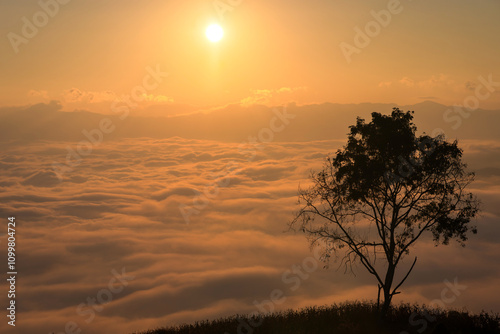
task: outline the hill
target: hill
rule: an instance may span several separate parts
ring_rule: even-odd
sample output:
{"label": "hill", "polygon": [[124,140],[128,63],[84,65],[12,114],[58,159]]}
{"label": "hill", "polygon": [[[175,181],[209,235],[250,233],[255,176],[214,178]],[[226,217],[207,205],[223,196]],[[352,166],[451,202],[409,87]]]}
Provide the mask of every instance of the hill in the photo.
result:
{"label": "hill", "polygon": [[392,308],[386,322],[382,325],[377,316],[377,308],[376,304],[364,302],[353,302],[325,307],[312,307],[296,311],[292,310],[266,315],[261,318],[236,315],[211,321],[207,320],[190,325],[186,324],[174,327],[159,328],[135,334],[229,334],[237,333],[254,334],[317,334],[330,333],[341,334],[364,333],[398,333],[402,334],[417,333],[492,333],[500,333],[500,317],[483,312],[479,314],[471,314],[466,311],[449,311],[429,308],[424,306],[405,304],[401,304]]}

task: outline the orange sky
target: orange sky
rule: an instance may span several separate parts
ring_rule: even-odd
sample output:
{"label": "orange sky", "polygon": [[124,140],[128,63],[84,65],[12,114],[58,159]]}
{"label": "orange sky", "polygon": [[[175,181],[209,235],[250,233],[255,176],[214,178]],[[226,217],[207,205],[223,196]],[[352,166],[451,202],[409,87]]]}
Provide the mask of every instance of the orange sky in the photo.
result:
{"label": "orange sky", "polygon": [[[305,236],[285,230],[296,211],[298,186],[308,186],[311,170],[319,170],[325,157],[344,145],[349,128],[359,116],[369,120],[371,112],[389,113],[394,106],[415,110],[415,125],[430,134],[444,132],[449,139],[459,139],[465,160],[478,175],[470,189],[484,204],[475,234],[464,249],[455,243],[436,249],[430,237],[420,240],[410,255],[418,255],[418,263],[395,300],[426,303],[441,297],[447,281],[457,280],[468,288],[449,307],[498,312],[500,288],[499,244],[500,196],[500,23],[500,0],[411,1],[285,0],[142,0],[0,0],[0,137],[0,218],[15,215],[19,223],[19,326],[14,328],[0,321],[1,334],[60,333],[73,321],[86,333],[127,333],[156,327],[255,311],[255,301],[265,301],[275,289],[282,289],[287,299],[281,309],[376,298],[376,281],[360,267],[348,276],[334,263],[325,271],[320,264],[295,291],[283,275],[312,256]],[[109,281],[123,268],[134,278],[89,320],[80,305],[104,292]],[[226,33],[220,43],[209,42],[204,31],[211,23],[219,23]],[[215,195],[210,193],[222,175],[231,179]],[[181,211],[187,207],[200,209],[187,220]],[[202,192],[212,196],[199,206]],[[4,244],[5,231],[0,231],[0,249]],[[0,261],[7,262],[5,251],[0,252]],[[238,165],[237,173],[229,174],[234,163]],[[410,256],[401,269],[411,265]]]}
{"label": "orange sky", "polygon": [[[0,35],[6,36],[0,44],[0,100],[2,105],[23,105],[55,99],[67,105],[68,111],[77,108],[97,111],[110,105],[96,105],[128,92],[142,81],[146,67],[159,65],[169,76],[160,86],[149,94],[152,102],[187,104],[202,108],[241,102],[250,103],[279,104],[292,101],[302,104],[328,102],[345,103],[376,102],[410,104],[429,99],[444,104],[461,104],[478,82],[478,77],[492,75],[493,81],[500,81],[500,43],[498,14],[500,10],[499,1],[373,1],[355,4],[347,1],[232,1],[234,5],[219,15],[212,1],[150,1],[142,2],[128,1],[72,1],[61,6],[33,36],[20,42],[12,34],[23,38],[24,16],[31,22],[42,7],[34,1],[3,2],[0,17]],[[218,43],[210,43],[204,35],[205,28],[212,22],[219,22],[225,30],[225,37]],[[500,97],[498,93],[481,102],[481,108],[492,109],[500,107]],[[347,58],[343,50],[347,44],[358,49]],[[355,36],[368,27],[368,40]],[[78,99],[69,92],[73,89],[80,91],[83,97]],[[376,23],[375,16],[379,16],[382,24]]]}

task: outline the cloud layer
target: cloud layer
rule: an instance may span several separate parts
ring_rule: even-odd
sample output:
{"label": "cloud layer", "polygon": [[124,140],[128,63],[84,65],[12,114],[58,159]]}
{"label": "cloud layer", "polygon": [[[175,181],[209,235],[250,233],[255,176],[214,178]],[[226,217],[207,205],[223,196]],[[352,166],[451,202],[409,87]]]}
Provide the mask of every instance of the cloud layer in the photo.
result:
{"label": "cloud layer", "polygon": [[[67,322],[74,322],[86,333],[128,333],[153,327],[258,310],[255,305],[269,298],[273,290],[280,289],[286,298],[276,309],[292,308],[357,299],[376,299],[375,281],[360,268],[356,269],[357,276],[347,275],[333,263],[327,271],[317,262],[316,267],[304,236],[286,231],[295,210],[298,185],[307,186],[310,171],[321,167],[323,157],[344,145],[346,131],[332,132],[328,140],[272,141],[260,144],[251,160],[248,151],[241,151],[240,142],[257,133],[270,123],[263,115],[250,130],[245,123],[232,123],[242,140],[232,142],[171,137],[166,139],[136,138],[103,141],[60,181],[53,171],[53,163],[65,158],[67,147],[75,147],[78,142],[41,140],[21,143],[2,141],[0,211],[2,217],[16,215],[18,223],[18,257],[20,277],[18,284],[19,327],[12,329],[1,323],[1,333],[63,332]],[[500,140],[478,138],[462,139],[466,159],[479,176],[472,188],[483,201],[484,211],[478,223],[479,235],[472,237],[466,249],[457,245],[435,248],[431,240],[422,240],[411,255],[418,255],[418,264],[397,300],[427,302],[440,297],[445,279],[452,281],[456,278],[467,287],[452,306],[478,311],[482,309],[498,311],[499,275],[498,257],[500,232],[497,226],[500,210],[496,204],[500,199]],[[316,115],[307,122],[296,124],[294,119],[281,135],[308,139]],[[123,269],[132,279],[118,292],[108,293],[110,281]],[[97,310],[88,306],[89,299],[103,300],[110,297],[111,301]],[[346,122],[353,123],[355,113],[338,113],[339,127]],[[187,224],[180,209],[184,206],[197,208]],[[293,267],[312,268],[311,272],[295,273]],[[424,127],[433,128],[442,123],[422,123]],[[321,107],[310,106],[309,112]]]}

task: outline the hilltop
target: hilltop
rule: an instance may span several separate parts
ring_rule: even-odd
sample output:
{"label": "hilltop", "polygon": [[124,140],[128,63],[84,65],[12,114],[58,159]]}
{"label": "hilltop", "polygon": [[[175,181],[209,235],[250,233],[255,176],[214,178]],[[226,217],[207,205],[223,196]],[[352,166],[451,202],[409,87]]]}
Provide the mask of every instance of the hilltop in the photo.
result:
{"label": "hilltop", "polygon": [[500,318],[498,314],[493,315],[483,312],[479,314],[472,314],[467,311],[462,311],[433,309],[415,304],[401,304],[392,308],[385,323],[381,323],[377,316],[377,307],[375,303],[359,302],[338,304],[325,307],[311,307],[300,310],[291,310],[266,315],[261,318],[236,315],[215,320],[206,320],[190,324],[154,329],[134,334],[231,334],[235,333],[276,334],[316,334],[331,333],[340,334],[363,333],[399,333],[403,334],[418,333],[480,333],[489,334],[500,333]]}

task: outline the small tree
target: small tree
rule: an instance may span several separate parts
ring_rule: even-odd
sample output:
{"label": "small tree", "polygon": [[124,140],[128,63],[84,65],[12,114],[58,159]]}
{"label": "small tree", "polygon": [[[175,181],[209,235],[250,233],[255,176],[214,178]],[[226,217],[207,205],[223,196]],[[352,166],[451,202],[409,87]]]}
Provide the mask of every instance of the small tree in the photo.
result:
{"label": "small tree", "polygon": [[[398,281],[394,281],[396,269],[405,255],[409,254],[410,248],[424,233],[431,232],[436,244],[448,244],[451,239],[457,239],[463,247],[469,231],[476,233],[477,229],[469,224],[479,211],[479,201],[464,189],[473,181],[474,174],[466,171],[466,166],[462,161],[462,151],[457,145],[457,141],[447,143],[443,136],[431,137],[425,134],[416,137],[416,127],[413,123],[413,112],[403,112],[395,107],[390,116],[372,112],[372,121],[368,123],[358,117],[355,126],[350,126],[347,145],[338,151],[335,156],[326,158],[323,170],[311,175],[313,185],[308,190],[299,189],[299,203],[303,206],[289,226],[293,229],[298,228],[308,236],[312,245],[323,245],[323,259],[328,259],[333,254],[342,254],[341,263],[352,271],[352,264],[359,261],[378,282],[378,303],[382,289],[384,300],[380,316],[385,317],[393,297],[411,272],[416,262],[416,257],[407,273]],[[382,268],[375,264],[377,257],[382,258],[385,264]]]}

